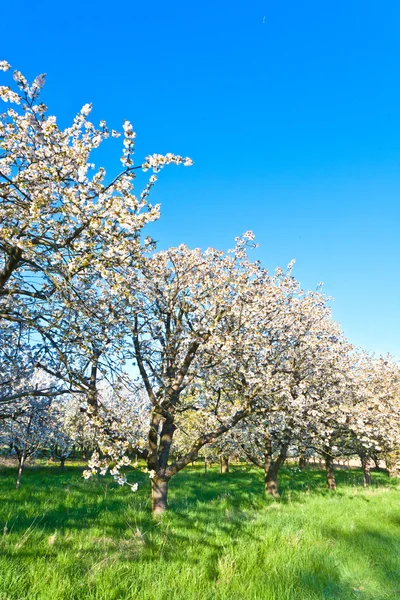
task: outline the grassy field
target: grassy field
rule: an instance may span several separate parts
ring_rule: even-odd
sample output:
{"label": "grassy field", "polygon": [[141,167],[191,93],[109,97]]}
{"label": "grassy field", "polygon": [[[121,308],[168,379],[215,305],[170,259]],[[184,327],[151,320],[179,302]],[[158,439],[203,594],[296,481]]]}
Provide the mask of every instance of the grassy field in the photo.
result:
{"label": "grassy field", "polygon": [[361,474],[357,471],[338,472],[338,492],[326,492],[323,472],[312,470],[299,473],[287,467],[281,476],[283,497],[279,502],[263,497],[262,472],[250,467],[234,467],[229,475],[220,475],[215,467],[204,474],[200,466],[185,470],[171,483],[170,498],[171,511],[156,523],[150,518],[149,479],[140,474],[143,483],[136,494],[105,479],[83,481],[80,466],[68,466],[62,474],[58,467],[27,467],[19,492],[15,490],[15,469],[0,468],[0,600],[172,600],[328,600],[400,600],[400,489],[382,473],[374,473],[375,486],[365,492],[361,486]]}

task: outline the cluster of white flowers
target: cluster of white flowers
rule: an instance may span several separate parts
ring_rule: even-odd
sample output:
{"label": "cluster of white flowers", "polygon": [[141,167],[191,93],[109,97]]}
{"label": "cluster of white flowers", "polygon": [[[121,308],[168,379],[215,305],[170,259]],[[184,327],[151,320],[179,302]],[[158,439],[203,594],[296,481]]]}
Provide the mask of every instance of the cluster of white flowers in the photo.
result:
{"label": "cluster of white flowers", "polygon": [[0,70],[3,71],[8,71],[11,67],[11,66],[7,61],[3,60],[1,61],[0,62]]}
{"label": "cluster of white flowers", "polygon": [[192,166],[193,162],[191,158],[187,157],[184,157],[170,153],[165,154],[167,155],[155,154],[146,157],[145,161],[142,166],[142,170],[145,171],[151,169],[155,172],[158,172],[163,167],[169,164],[175,164],[179,165],[182,164],[185,166]]}

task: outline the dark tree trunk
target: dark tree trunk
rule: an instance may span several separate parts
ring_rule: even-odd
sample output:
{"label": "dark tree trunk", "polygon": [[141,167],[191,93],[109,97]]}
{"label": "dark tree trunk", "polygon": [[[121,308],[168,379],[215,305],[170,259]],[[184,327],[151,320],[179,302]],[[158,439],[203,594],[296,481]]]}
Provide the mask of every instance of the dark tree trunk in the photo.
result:
{"label": "dark tree trunk", "polygon": [[264,481],[265,483],[265,493],[270,495],[275,498],[280,498],[278,483],[278,471],[274,463],[265,473]]}
{"label": "dark tree trunk", "polygon": [[324,453],[325,463],[327,481],[327,485],[328,489],[332,490],[336,490],[336,485],[334,469],[332,456],[328,453]]}
{"label": "dark tree trunk", "polygon": [[364,455],[360,455],[361,462],[363,474],[363,483],[364,487],[371,485],[370,461],[369,457],[368,457]]}
{"label": "dark tree trunk", "polygon": [[154,477],[152,480],[152,511],[153,515],[161,514],[167,510],[168,506],[167,502],[168,490],[168,479],[162,479],[158,477]]}
{"label": "dark tree trunk", "polygon": [[284,444],[281,448],[279,456],[274,461],[273,457],[272,440],[269,432],[266,430],[264,438],[265,447],[264,464],[264,476],[265,492],[275,498],[279,498],[278,473],[285,461],[287,456],[288,444]]}
{"label": "dark tree trunk", "polygon": [[61,471],[64,471],[65,463],[65,458],[60,458],[60,467]]}
{"label": "dark tree trunk", "polygon": [[223,474],[229,473],[229,457],[225,455],[221,455],[220,458],[220,473]]}
{"label": "dark tree trunk", "polygon": [[176,428],[173,422],[173,418],[164,419],[158,441],[157,430],[161,421],[160,416],[154,411],[152,417],[152,425],[149,436],[149,446],[150,450],[147,462],[149,469],[154,470],[156,474],[152,481],[152,510],[153,516],[159,515],[167,510],[168,506],[167,501],[168,491],[168,487],[170,476],[166,473],[174,432]]}
{"label": "dark tree trunk", "polygon": [[304,453],[302,452],[300,453],[299,454],[299,458],[298,465],[300,469],[304,469],[306,465],[306,458]]}
{"label": "dark tree trunk", "polygon": [[375,470],[380,471],[382,471],[382,468],[379,463],[379,458],[375,457],[373,457],[373,461],[375,466]]}

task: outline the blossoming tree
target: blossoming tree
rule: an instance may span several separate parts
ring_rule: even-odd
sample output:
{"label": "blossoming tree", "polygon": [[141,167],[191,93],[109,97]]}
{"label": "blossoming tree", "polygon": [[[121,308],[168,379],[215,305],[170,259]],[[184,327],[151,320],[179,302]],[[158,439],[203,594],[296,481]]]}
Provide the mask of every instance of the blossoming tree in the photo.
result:
{"label": "blossoming tree", "polygon": [[[135,268],[150,240],[142,240],[140,234],[146,224],[159,218],[159,207],[150,205],[147,198],[156,180],[155,173],[168,163],[191,165],[190,159],[171,154],[148,156],[140,165],[133,165],[135,133],[129,120],[123,123],[123,148],[119,171],[108,177],[105,169],[93,164],[93,153],[108,137],[119,137],[120,133],[108,129],[104,120],[95,126],[89,119],[92,106],[86,103],[70,125],[62,130],[39,97],[46,76],[40,75],[30,84],[19,70],[13,72],[14,85],[0,85],[0,99],[10,106],[0,116],[0,329],[4,331],[14,325],[14,333],[3,339],[1,353],[11,342],[24,356],[26,348],[34,349],[33,363],[66,382],[68,392],[87,394],[93,393],[94,374],[100,369],[116,369],[115,352],[110,339],[119,340],[111,320],[110,299],[116,296],[127,267]],[[137,170],[153,172],[139,194],[133,189]],[[5,61],[0,61],[0,70],[7,73],[11,66]],[[8,397],[8,405],[15,396],[15,389]],[[19,363],[26,363],[26,357],[18,357]]]}

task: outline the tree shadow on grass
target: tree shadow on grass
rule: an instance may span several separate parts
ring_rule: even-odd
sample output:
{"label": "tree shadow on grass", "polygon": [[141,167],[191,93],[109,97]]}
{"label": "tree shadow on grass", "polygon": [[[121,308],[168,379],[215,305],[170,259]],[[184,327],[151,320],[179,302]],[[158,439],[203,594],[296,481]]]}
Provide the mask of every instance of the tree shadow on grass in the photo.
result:
{"label": "tree shadow on grass", "polygon": [[[132,493],[126,495],[126,488],[122,488],[109,479],[94,478],[88,481],[82,480],[82,467],[68,467],[61,473],[55,466],[37,469],[27,469],[20,490],[15,490],[13,472],[2,473],[0,480],[0,527],[4,527],[7,521],[7,531],[17,533],[26,531],[35,517],[41,518],[41,528],[46,532],[54,530],[83,530],[99,522],[99,516],[107,516],[99,523],[106,529],[108,535],[113,532],[113,518],[131,506],[133,501],[139,511],[144,514],[148,512],[148,522],[152,519],[148,510],[149,504],[146,500],[146,493],[139,494],[136,499]],[[134,476],[141,483],[147,483],[148,479],[142,472]]]}

